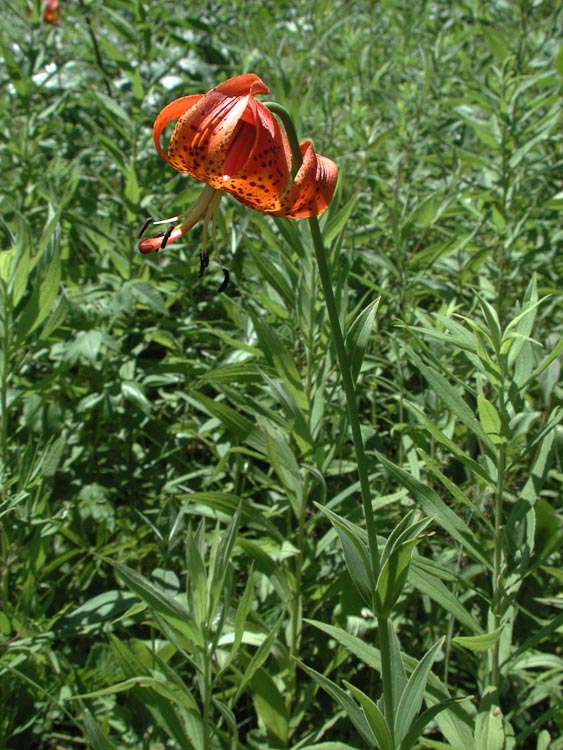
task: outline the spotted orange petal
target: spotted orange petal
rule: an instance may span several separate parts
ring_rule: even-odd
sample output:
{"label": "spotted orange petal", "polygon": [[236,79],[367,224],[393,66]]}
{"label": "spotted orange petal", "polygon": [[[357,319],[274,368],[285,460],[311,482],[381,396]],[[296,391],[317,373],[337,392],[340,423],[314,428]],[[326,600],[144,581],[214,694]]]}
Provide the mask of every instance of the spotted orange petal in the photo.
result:
{"label": "spotted orange petal", "polygon": [[[291,156],[287,139],[280,125],[268,108],[254,98],[254,94],[268,94],[269,90],[262,80],[254,74],[246,74],[229,79],[204,95],[199,94],[183,97],[167,105],[157,117],[152,131],[159,155],[176,169],[206,183],[215,189],[231,193],[237,200],[259,211],[292,218],[304,218],[319,214],[327,208],[333,195],[337,178],[337,167],[331,160],[315,153],[310,141],[305,141],[300,145],[303,163],[290,187],[291,171]],[[163,149],[160,142],[163,129],[174,119],[178,120],[172,133],[167,154]]]}
{"label": "spotted orange petal", "polygon": [[227,80],[220,84],[211,91],[219,92],[228,97],[263,94],[268,94],[269,90],[265,83],[255,74],[249,73],[239,75]]}
{"label": "spotted orange petal", "polygon": [[197,104],[205,96],[202,94],[196,94],[179,98],[164,107],[155,120],[153,127],[153,136],[155,145],[159,154],[165,161],[169,161],[169,158],[162,148],[161,143],[161,136],[164,129],[171,121],[180,117]]}
{"label": "spotted orange petal", "polygon": [[303,159],[303,163],[296,175],[293,183],[287,192],[281,197],[278,210],[272,211],[274,215],[295,219],[300,218],[308,218],[322,213],[329,205],[335,189],[338,173],[336,165],[326,157],[316,154],[311,142],[307,140],[300,143],[300,148]]}
{"label": "spotted orange petal", "polygon": [[[262,212],[271,212],[279,206],[279,197],[285,190],[290,180],[291,159],[289,146],[280,126],[269,110],[259,102],[251,99],[251,104],[255,117],[254,134],[244,121],[240,124],[240,129],[230,145],[224,170],[229,179],[225,179],[223,188],[244,204]],[[226,170],[232,153],[237,152],[241,140],[247,140],[242,152],[249,154],[238,170]],[[248,148],[252,139],[252,147]]]}
{"label": "spotted orange petal", "polygon": [[179,171],[188,173],[198,180],[204,181],[218,189],[223,189],[224,165],[229,144],[241,119],[248,108],[250,96],[235,97],[227,98],[214,90],[208,94],[179,119],[172,134],[168,150],[168,161]]}
{"label": "spotted orange petal", "polygon": [[[255,74],[244,74],[229,79],[204,95],[187,96],[173,102],[163,109],[155,122],[154,131],[155,142],[160,155],[179,171],[190,174],[197,179],[207,181],[218,176],[219,168],[222,162],[222,155],[231,136],[236,128],[239,117],[243,117],[249,98],[255,94],[268,94],[269,90],[265,83]],[[180,118],[173,132],[167,155],[163,151],[160,144],[160,137],[163,129],[172,119]],[[213,156],[213,162],[209,165],[209,156]],[[253,120],[247,116],[246,120],[252,124]],[[240,99],[245,97],[246,103]]]}

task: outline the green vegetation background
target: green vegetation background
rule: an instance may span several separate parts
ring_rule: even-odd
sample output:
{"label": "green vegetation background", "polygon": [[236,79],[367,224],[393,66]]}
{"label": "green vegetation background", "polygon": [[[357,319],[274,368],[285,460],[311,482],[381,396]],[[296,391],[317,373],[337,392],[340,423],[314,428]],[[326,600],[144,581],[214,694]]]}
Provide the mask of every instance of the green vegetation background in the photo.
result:
{"label": "green vegetation background", "polygon": [[[448,638],[434,669],[454,695],[479,695],[487,678],[487,652],[456,646],[451,638],[491,630],[491,577],[485,561],[500,543],[513,590],[500,704],[519,748],[561,748],[563,649],[560,638],[562,506],[560,343],[563,329],[562,172],[563,12],[547,1],[446,1],[170,2],[61,0],[62,23],[44,24],[39,3],[4,0],[2,27],[0,166],[1,217],[0,506],[0,746],[7,749],[81,747],[124,748],[179,747],[172,720],[138,677],[156,669],[169,686],[179,680],[197,695],[198,679],[188,642],[176,642],[109,561],[128,566],[168,594],[185,591],[191,544],[205,552],[204,532],[225,526],[242,502],[241,524],[228,567],[229,593],[220,616],[227,652],[241,600],[248,601],[244,639],[217,689],[229,711],[215,713],[214,747],[301,747],[323,741],[365,746],[331,700],[296,664],[293,656],[340,684],[347,679],[377,697],[378,672],[302,617],[338,627],[369,643],[376,643],[375,622],[350,581],[336,533],[315,502],[360,523],[357,479],[330,335],[305,227],[282,220],[274,222],[229,200],[222,201],[222,262],[232,273],[228,291],[216,294],[223,277],[217,265],[198,280],[200,229],[150,259],[136,252],[136,232],[146,216],[170,217],[193,203],[201,186],[163,165],[152,144],[151,122],[165,103],[241,72],[256,72],[295,119],[299,133],[340,166],[339,188],[323,225],[343,326],[381,297],[358,360],[358,389],[380,535],[387,536],[410,508],[418,509],[420,485],[429,488],[473,530],[480,552],[457,537],[449,515],[436,519],[417,552],[461,607],[457,613],[425,589],[430,578],[410,578],[392,615],[405,652],[418,659],[442,635]],[[506,368],[495,369],[495,341],[527,303],[532,306]],[[491,477],[503,472],[504,538],[494,537]],[[431,723],[419,747],[450,747],[440,726]],[[478,424],[495,445],[505,445],[502,466],[482,448]],[[419,482],[408,486],[375,452]],[[499,417],[495,398],[507,394],[508,410]],[[526,497],[526,525],[513,510]],[[112,692],[128,676],[130,690]],[[459,400],[476,416],[464,419]]]}

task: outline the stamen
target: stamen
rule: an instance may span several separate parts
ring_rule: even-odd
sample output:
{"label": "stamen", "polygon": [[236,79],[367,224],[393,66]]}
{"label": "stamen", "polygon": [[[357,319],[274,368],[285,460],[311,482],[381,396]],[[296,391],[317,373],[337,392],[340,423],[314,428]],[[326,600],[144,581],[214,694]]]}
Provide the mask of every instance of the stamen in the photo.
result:
{"label": "stamen", "polygon": [[[144,254],[153,253],[165,248],[168,244],[180,238],[204,216],[202,250],[200,257],[200,277],[209,264],[209,256],[207,250],[207,235],[209,222],[214,220],[218,205],[222,196],[222,192],[207,184],[194,204],[189,210],[171,218],[155,221],[150,217],[145,220],[139,233],[140,239],[149,225],[157,226],[165,224],[169,225],[164,232],[158,232],[155,236],[139,240],[138,250]],[[215,234],[213,230],[213,241],[216,245]]]}
{"label": "stamen", "polygon": [[221,264],[221,259],[217,241],[217,221],[218,211],[214,211],[212,218],[212,242],[214,250],[215,255],[220,266]]}
{"label": "stamen", "polygon": [[147,229],[149,225],[153,223],[152,217],[150,216],[146,218],[146,219],[142,225],[138,233],[137,238],[140,239],[143,235]]}
{"label": "stamen", "polygon": [[[207,243],[209,222],[211,221],[213,230],[218,206],[222,197],[222,193],[217,190],[211,198],[206,209],[202,231],[202,250],[200,253],[200,266],[199,277],[202,276],[209,264],[209,254],[207,248]],[[215,236],[212,230],[213,240],[215,242]]]}
{"label": "stamen", "polygon": [[177,222],[180,217],[179,216],[176,216],[169,218],[152,222],[154,226],[162,224]]}
{"label": "stamen", "polygon": [[170,225],[166,231],[163,235],[162,241],[160,247],[160,249],[164,249],[174,229],[174,227],[171,223]]}
{"label": "stamen", "polygon": [[200,269],[198,275],[199,278],[201,278],[205,272],[205,271],[209,264],[209,255],[206,248],[199,253],[200,265]]}
{"label": "stamen", "polygon": [[219,294],[225,291],[228,286],[230,279],[230,275],[229,270],[223,267],[222,270],[224,274],[224,279],[217,291],[218,295]]}

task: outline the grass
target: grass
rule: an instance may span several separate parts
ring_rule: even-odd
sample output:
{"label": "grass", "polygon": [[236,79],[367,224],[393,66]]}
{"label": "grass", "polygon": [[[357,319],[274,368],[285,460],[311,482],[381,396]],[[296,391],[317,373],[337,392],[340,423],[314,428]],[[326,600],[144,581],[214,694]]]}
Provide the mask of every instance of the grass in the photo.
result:
{"label": "grass", "polygon": [[[168,2],[61,0],[62,23],[44,24],[39,1],[7,0],[2,31],[0,160],[3,166],[0,271],[0,748],[187,748],[435,748],[553,750],[563,748],[561,613],[562,489],[562,177],[563,14],[549,2],[332,2]],[[225,78],[247,71],[259,74],[296,124],[297,132],[339,165],[339,186],[320,228],[358,406],[380,569],[373,565],[373,539],[368,539],[339,359],[307,221],[272,220],[224,198],[218,237],[232,283],[217,295],[223,276],[216,263],[198,280],[201,227],[154,257],[138,255],[135,235],[146,216],[174,216],[195,201],[202,186],[166,167],[153,149],[151,124],[163,105],[180,96],[208,90]]]}

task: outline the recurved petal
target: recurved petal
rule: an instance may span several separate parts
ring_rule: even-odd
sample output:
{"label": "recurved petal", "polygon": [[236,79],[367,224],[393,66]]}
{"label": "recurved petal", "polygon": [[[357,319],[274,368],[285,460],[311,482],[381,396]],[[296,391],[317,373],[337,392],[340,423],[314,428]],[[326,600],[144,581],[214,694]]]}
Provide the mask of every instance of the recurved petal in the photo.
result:
{"label": "recurved petal", "polygon": [[303,163],[296,175],[293,183],[289,189],[280,199],[280,209],[270,212],[276,215],[295,219],[300,218],[308,218],[322,213],[329,205],[335,189],[338,173],[336,165],[328,158],[315,153],[311,142],[307,140],[300,143],[300,148],[303,159]]}
{"label": "recurved petal", "polygon": [[214,90],[207,94],[192,108],[178,120],[171,137],[168,152],[168,160],[178,171],[188,173],[198,180],[204,181],[219,189],[223,189],[224,164],[229,143],[241,119],[250,120],[249,126],[253,127],[253,119],[248,106],[251,96],[227,97]]}
{"label": "recurved petal", "polygon": [[217,91],[229,97],[264,94],[268,94],[269,90],[265,83],[255,74],[248,73],[239,75],[225,81],[217,86],[213,91]]}
{"label": "recurved petal", "polygon": [[227,80],[204,95],[200,96],[182,112],[179,106],[174,108],[170,104],[161,114],[165,115],[165,124],[175,117],[179,117],[170,140],[167,159],[178,171],[189,174],[195,178],[207,182],[217,188],[222,188],[223,168],[229,143],[235,133],[240,120],[244,117],[247,129],[254,126],[253,109],[248,106],[253,94],[268,93],[268,88],[260,78],[253,74],[244,74]]}
{"label": "recurved petal", "polygon": [[161,136],[164,129],[171,121],[182,116],[200,101],[204,96],[203,94],[187,95],[175,100],[164,107],[155,120],[153,127],[153,136],[155,145],[159,154],[165,161],[169,161],[168,155],[164,151],[161,146]]}

